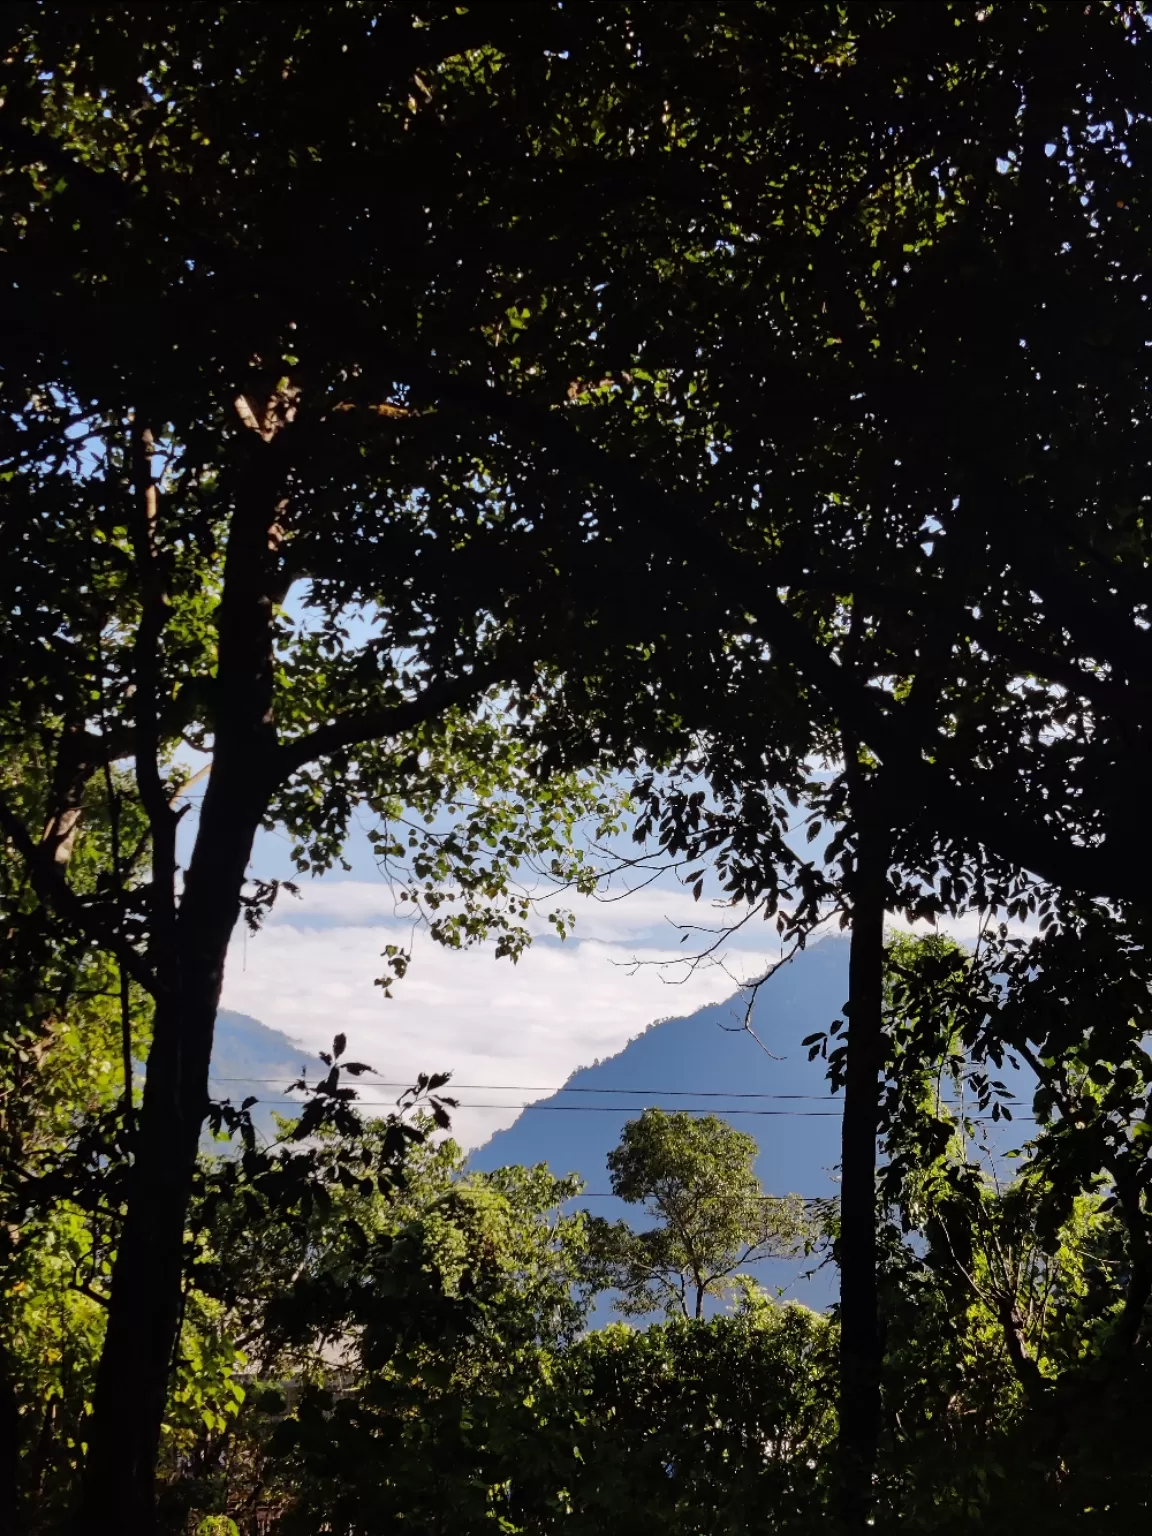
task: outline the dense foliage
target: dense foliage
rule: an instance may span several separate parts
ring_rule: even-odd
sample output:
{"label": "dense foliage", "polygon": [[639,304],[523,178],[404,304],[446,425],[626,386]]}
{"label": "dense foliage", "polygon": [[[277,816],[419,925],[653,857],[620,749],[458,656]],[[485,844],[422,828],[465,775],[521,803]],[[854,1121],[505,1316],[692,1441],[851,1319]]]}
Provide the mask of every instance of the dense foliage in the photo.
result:
{"label": "dense foliage", "polygon": [[[157,1521],[271,1519],[361,1533],[393,1524],[755,1529],[885,1519],[927,1529],[1139,1521],[1152,1264],[1147,833],[1142,804],[1151,765],[1149,521],[1149,13],[1142,2],[655,3],[58,5],[7,6],[0,36],[3,240],[0,244],[0,751],[0,1281],[1,1505],[44,1527],[81,1500],[84,1531],[151,1533]],[[698,1316],[752,1253],[816,1238],[788,1205],[763,1202],[736,1132],[641,1121],[613,1161],[619,1193],[650,1204],[656,1229],[604,1231],[550,1215],[572,1191],[536,1170],[470,1180],[427,1137],[449,1114],[433,1076],[380,1128],[356,1121],[341,1055],[274,1148],[258,1145],[245,1107],[209,1106],[207,1068],[228,947],[238,920],[258,925],[280,888],[249,863],[261,827],[283,829],[305,874],[330,869],[360,813],[400,899],[450,947],[486,940],[514,960],[527,940],[531,872],[587,891],[597,879],[578,830],[617,831],[627,785],[637,833],[695,890],[720,889],[727,926],[768,918],[796,946],[835,913],[853,928],[846,1018],[810,1043],[845,1096],[841,1199],[824,1224],[842,1295],[831,1322],[782,1311],[747,1289],[733,1318]],[[1010,1058],[1034,1076],[1036,1133],[1012,1179],[974,1155],[981,1119],[1010,1113],[996,1075]],[[581,1335],[582,1305],[612,1279],[632,1306],[673,1303],[687,1315],[645,1331]],[[885,938],[886,912],[943,917],[984,913],[977,951]],[[208,1117],[235,1155],[204,1162]],[[410,956],[393,948],[381,985],[402,979]]]}
{"label": "dense foliage", "polygon": [[[606,1532],[627,1527],[688,1533],[825,1529],[835,1488],[837,1321],[767,1295],[747,1274],[729,1290],[729,1309],[693,1316],[590,1328],[590,1306],[618,1281],[619,1254],[608,1265],[593,1221],[571,1205],[581,1186],[539,1167],[473,1174],[451,1141],[425,1139],[433,1119],[362,1121],[346,1097],[305,1140],[291,1121],[262,1149],[241,1117],[233,1144],[203,1155],[194,1203],[180,1347],[165,1413],[160,1506],[164,1529],[308,1532],[323,1529],[359,1536],[395,1529]],[[883,1422],[876,1493],[878,1520],[923,1532],[1008,1531],[1029,1517],[1056,1531],[1123,1529],[1148,1508],[1146,1346],[1118,1350],[1131,1282],[1131,1244],[1123,1219],[1098,1180],[1054,1175],[1061,1121],[1041,1127],[1012,1176],[989,1167],[971,1112],[980,1071],[954,1037],[957,977],[977,975],[971,957],[950,944],[892,939],[887,1024],[893,1059],[918,1035],[921,1091],[890,1111],[879,1239],[885,1337]],[[100,1218],[73,1205],[25,1231],[20,1269],[5,1272],[18,1408],[17,1498],[22,1530],[49,1530],[77,1467],[102,1326],[100,1266],[87,1261]],[[655,1133],[651,1113],[626,1127],[613,1170],[657,1167],[670,1216],[742,1147],[743,1136],[717,1117],[664,1116]],[[810,1219],[811,1263],[827,1262],[839,1237],[835,1204]],[[924,1046],[929,991],[938,1003],[936,1055]],[[968,1106],[940,1088],[968,1083]]]}

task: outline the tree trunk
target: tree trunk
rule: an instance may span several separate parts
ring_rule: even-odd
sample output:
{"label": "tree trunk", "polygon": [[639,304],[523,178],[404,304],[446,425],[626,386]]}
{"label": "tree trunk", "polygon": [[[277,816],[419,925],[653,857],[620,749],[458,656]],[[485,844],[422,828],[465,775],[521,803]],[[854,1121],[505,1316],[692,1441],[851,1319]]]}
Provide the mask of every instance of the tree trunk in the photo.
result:
{"label": "tree trunk", "polygon": [[0,1343],[0,1536],[5,1536],[17,1530],[20,1460],[19,1454],[22,1429],[15,1383],[15,1375],[6,1348]]}
{"label": "tree trunk", "polygon": [[1024,1322],[1019,1313],[1015,1299],[1010,1294],[996,1298],[995,1308],[1013,1371],[1034,1410],[1041,1411],[1049,1406],[1047,1388],[1039,1367],[1029,1352]]}
{"label": "tree trunk", "polygon": [[[155,1529],[155,1478],[163,1415],[178,1333],[183,1288],[184,1230],[200,1135],[208,1104],[209,1063],[227,949],[239,912],[254,836],[271,794],[275,732],[271,714],[274,604],[279,600],[279,506],[269,483],[270,454],[243,477],[229,541],[220,611],[214,754],[196,840],[178,909],[168,926],[155,915],[156,1010],[129,1186],[126,1219],[113,1272],[107,1330],[95,1392],[80,1529],[87,1536],[146,1536]],[[168,873],[154,866],[153,885],[160,892]]]}
{"label": "tree trunk", "polygon": [[[183,1288],[184,1230],[201,1129],[208,1106],[209,1062],[228,942],[239,912],[241,888],[255,830],[255,822],[230,837],[234,879],[208,882],[197,892],[190,870],[178,927],[179,984],[157,1000],[124,1227],[115,1264],[106,1335],[98,1374],[86,1472],[83,1531],[135,1536],[153,1530],[156,1464],[170,1373],[176,1347]],[[220,829],[201,828],[196,851],[207,835]]]}
{"label": "tree trunk", "polygon": [[883,1064],[883,1003],[884,917],[888,866],[886,829],[880,821],[871,819],[866,801],[862,818],[857,812],[857,855],[852,891],[852,924],[848,1011],[849,1017],[842,1140],[841,1224],[840,1240],[841,1310],[839,1428],[841,1518],[848,1529],[864,1528],[869,1515],[881,1417],[875,1192],[880,1070]]}

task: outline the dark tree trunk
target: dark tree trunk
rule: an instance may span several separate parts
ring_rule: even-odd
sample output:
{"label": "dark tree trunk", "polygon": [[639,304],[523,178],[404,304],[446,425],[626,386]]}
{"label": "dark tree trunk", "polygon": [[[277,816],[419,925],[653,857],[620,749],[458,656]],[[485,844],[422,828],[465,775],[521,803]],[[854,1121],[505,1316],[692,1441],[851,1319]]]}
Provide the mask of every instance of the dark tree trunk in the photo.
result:
{"label": "dark tree trunk", "polygon": [[[154,1031],[136,1137],[125,1224],[114,1269],[106,1337],[98,1374],[79,1531],[119,1536],[145,1536],[154,1529],[156,1464],[170,1373],[178,1340],[183,1282],[183,1236],[201,1129],[207,1109],[210,1055],[228,945],[240,911],[242,891],[256,831],[271,791],[275,735],[271,712],[273,606],[280,599],[278,507],[266,473],[275,454],[264,448],[265,460],[245,476],[229,542],[221,607],[214,754],[195,845],[177,912],[173,896],[170,923],[155,910],[153,951],[158,979]],[[161,859],[174,859],[174,840],[153,836]],[[153,872],[154,889],[161,894],[173,872],[157,865]]]}
{"label": "dark tree trunk", "polygon": [[14,1377],[6,1349],[0,1344],[0,1536],[17,1531],[18,1499],[20,1486],[19,1471],[19,1456],[22,1428]]}
{"label": "dark tree trunk", "polygon": [[217,996],[208,978],[198,975],[184,994],[163,999],[157,1006],[126,1218],[116,1262],[107,1331],[98,1375],[87,1465],[84,1530],[133,1533],[152,1529],[156,1459],[181,1306],[184,1227],[200,1130],[207,1104],[207,1080]]}
{"label": "dark tree trunk", "polygon": [[840,1238],[841,1310],[839,1429],[841,1517],[848,1529],[861,1529],[869,1518],[881,1416],[875,1191],[880,1072],[883,1064],[883,1005],[884,917],[887,880],[887,832],[881,820],[870,820],[867,803],[857,818],[857,857],[852,889],[852,924],[849,989],[849,1018],[842,1139],[841,1227]]}
{"label": "dark tree trunk", "polygon": [[1029,1352],[1025,1326],[1013,1297],[1004,1295],[996,1300],[996,1311],[1007,1351],[1014,1372],[1034,1410],[1043,1412],[1050,1407],[1048,1390],[1038,1365]]}
{"label": "dark tree trunk", "polygon": [[241,890],[256,823],[225,826],[207,816],[197,840],[197,855],[206,842],[228,858],[198,862],[230,863],[232,871],[190,868],[177,931],[177,982],[157,1000],[125,1222],[115,1266],[106,1337],[98,1374],[86,1478],[84,1531],[143,1534],[153,1529],[156,1459],[181,1310],[185,1224],[201,1128],[208,1106],[209,1062],[227,948],[239,910]]}

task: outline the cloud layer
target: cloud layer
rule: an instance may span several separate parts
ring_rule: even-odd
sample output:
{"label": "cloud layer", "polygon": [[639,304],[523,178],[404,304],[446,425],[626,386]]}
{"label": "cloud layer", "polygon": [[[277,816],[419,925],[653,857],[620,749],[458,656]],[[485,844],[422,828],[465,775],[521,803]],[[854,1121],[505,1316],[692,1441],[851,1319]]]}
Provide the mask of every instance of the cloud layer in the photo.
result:
{"label": "cloud layer", "polygon": [[[652,886],[618,901],[576,899],[577,929],[567,942],[557,942],[542,915],[533,921],[540,936],[517,965],[494,959],[490,950],[449,951],[416,934],[411,968],[390,1000],[372,982],[385,969],[381,954],[387,942],[412,943],[412,926],[398,919],[392,889],[385,881],[327,879],[305,886],[299,900],[283,897],[258,936],[236,933],[226,972],[223,1005],[252,1015],[312,1051],[327,1048],[337,1031],[347,1034],[350,1055],[368,1062],[392,1083],[407,1084],[420,1072],[450,1070],[459,1084],[492,1085],[492,1092],[470,1090],[462,1096],[476,1106],[456,1112],[453,1133],[469,1147],[515,1121],[520,1104],[551,1094],[578,1067],[615,1053],[656,1018],[683,1015],[733,994],[740,979],[755,975],[780,952],[772,928],[756,920],[735,937],[723,967],[661,967],[700,946],[707,936],[692,932],[681,946],[682,924],[713,925],[719,915],[681,889]],[[978,929],[976,916],[949,926],[958,938],[972,940]],[[384,1103],[388,1090],[368,1087],[363,1099]]]}
{"label": "cloud layer", "polygon": [[[615,1053],[655,1018],[689,1013],[734,992],[734,976],[753,974],[763,963],[764,954],[741,945],[728,968],[667,971],[654,962],[676,959],[680,934],[665,919],[700,920],[701,911],[684,891],[643,891],[617,902],[580,901],[577,934],[563,943],[549,937],[546,921],[538,922],[542,934],[517,965],[494,959],[490,950],[447,951],[417,933],[410,970],[389,1000],[372,981],[385,969],[380,955],[386,943],[411,941],[411,926],[397,921],[392,891],[384,882],[326,881],[305,887],[300,900],[284,898],[258,936],[236,935],[225,976],[224,1005],[255,1016],[312,1051],[326,1047],[337,1032],[347,1033],[350,1054],[367,1061],[391,1081],[408,1082],[420,1071],[451,1070],[459,1083],[510,1085],[490,1094],[468,1092],[468,1099],[508,1107],[461,1110],[454,1119],[454,1135],[473,1146],[516,1119],[519,1103],[548,1095],[577,1067]],[[521,1084],[536,1088],[535,1094],[508,1090]]]}

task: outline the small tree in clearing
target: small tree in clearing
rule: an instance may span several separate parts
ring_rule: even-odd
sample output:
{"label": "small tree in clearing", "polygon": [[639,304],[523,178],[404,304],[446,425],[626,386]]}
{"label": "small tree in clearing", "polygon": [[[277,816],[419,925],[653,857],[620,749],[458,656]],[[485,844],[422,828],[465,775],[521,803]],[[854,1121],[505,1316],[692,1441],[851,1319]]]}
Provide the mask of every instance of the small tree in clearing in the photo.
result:
{"label": "small tree in clearing", "polygon": [[706,1296],[720,1296],[738,1288],[743,1270],[764,1258],[792,1256],[802,1249],[808,1230],[800,1196],[767,1197],[755,1170],[756,1140],[719,1117],[650,1109],[625,1126],[619,1146],[607,1157],[613,1193],[630,1204],[641,1205],[656,1224],[643,1232],[596,1217],[592,1223],[593,1247],[605,1266],[608,1282],[622,1293],[617,1309],[634,1317],[661,1310],[668,1315],[701,1319]]}

